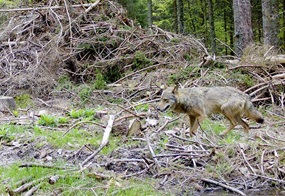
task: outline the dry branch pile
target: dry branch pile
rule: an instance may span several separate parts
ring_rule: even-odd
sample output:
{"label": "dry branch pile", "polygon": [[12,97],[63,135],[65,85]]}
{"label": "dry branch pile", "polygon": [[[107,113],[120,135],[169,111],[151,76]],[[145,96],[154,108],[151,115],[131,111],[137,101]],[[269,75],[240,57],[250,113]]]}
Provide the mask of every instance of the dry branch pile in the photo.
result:
{"label": "dry branch pile", "polygon": [[[285,157],[284,152],[284,133],[276,128],[272,130],[273,124],[266,125],[246,142],[234,145],[220,144],[221,139],[210,129],[198,134],[196,138],[185,139],[185,121],[180,119],[179,127],[172,130],[166,128],[168,124],[174,121],[166,118],[156,119],[157,115],[153,111],[141,113],[136,111],[135,106],[152,103],[156,101],[161,91],[155,82],[163,79],[172,72],[177,73],[182,68],[188,67],[192,62],[200,65],[200,77],[190,78],[184,86],[208,84],[200,81],[205,78],[212,67],[207,67],[208,60],[213,58],[206,58],[199,64],[200,57],[205,57],[209,56],[203,44],[190,36],[181,36],[167,32],[155,26],[148,30],[142,29],[131,20],[126,17],[125,12],[121,7],[112,1],[104,0],[90,4],[63,4],[56,4],[54,0],[50,5],[14,10],[2,10],[1,13],[10,17],[1,27],[0,41],[0,80],[1,84],[0,93],[6,95],[16,95],[18,90],[25,90],[39,97],[44,97],[50,93],[57,84],[57,79],[63,74],[69,74],[73,81],[82,83],[96,79],[96,73],[106,74],[108,82],[117,87],[107,92],[93,92],[91,99],[98,104],[102,100],[108,110],[104,115],[114,111],[120,107],[121,111],[110,117],[101,146],[92,153],[84,151],[85,146],[78,150],[73,157],[69,157],[68,161],[81,162],[80,168],[76,168],[76,172],[81,172],[87,169],[94,170],[96,175],[104,179],[113,177],[100,172],[108,170],[113,172],[121,178],[128,178],[134,176],[150,176],[159,180],[157,189],[163,188],[177,195],[185,193],[190,189],[196,191],[215,190],[217,186],[230,190],[243,195],[240,190],[269,188],[273,182],[284,184],[285,171],[284,164]],[[279,64],[272,67],[264,65],[250,65],[246,63],[240,66],[229,67],[229,70],[238,69],[251,74],[258,83],[246,91],[260,101],[268,101],[280,104],[284,109],[284,66]],[[111,129],[113,134],[119,131],[125,136],[130,136],[138,138],[125,138],[139,141],[133,146],[126,146],[122,144],[109,156],[97,155],[107,144]],[[143,131],[137,134],[126,133],[126,125],[129,119],[136,119],[143,124],[143,128],[139,126],[135,128]],[[104,93],[111,95],[113,99],[123,99],[123,105],[108,103],[108,98]],[[77,122],[66,129],[62,137],[75,127],[88,122]],[[272,116],[283,119],[280,123],[280,127],[284,126],[284,114],[277,115],[272,112]],[[147,70],[156,70],[156,72],[142,73]],[[56,157],[56,150],[49,154]],[[124,80],[129,84],[124,88]],[[135,81],[127,80],[129,76]],[[159,123],[151,123],[155,119]],[[165,67],[174,69],[160,69]],[[34,145],[30,145],[34,152]],[[10,193],[18,193],[17,190]]]}
{"label": "dry branch pile", "polygon": [[132,71],[136,71],[140,68],[152,69],[161,65],[170,65],[174,67],[182,65],[187,67],[189,60],[203,55],[207,52],[201,43],[197,40],[189,36],[185,37],[170,33],[162,30],[155,26],[149,30],[142,29],[131,20],[127,18],[124,10],[114,2],[105,0],[89,4],[81,4],[76,5],[58,4],[54,1],[49,5],[27,8],[11,10],[1,10],[1,14],[9,19],[1,25],[0,41],[1,67],[0,75],[1,81],[1,94],[14,95],[16,89],[25,90],[38,96],[47,95],[53,88],[59,75],[68,72],[74,81],[84,82],[88,80],[96,78],[96,72],[106,73],[108,82],[114,82],[124,76],[126,72]]}

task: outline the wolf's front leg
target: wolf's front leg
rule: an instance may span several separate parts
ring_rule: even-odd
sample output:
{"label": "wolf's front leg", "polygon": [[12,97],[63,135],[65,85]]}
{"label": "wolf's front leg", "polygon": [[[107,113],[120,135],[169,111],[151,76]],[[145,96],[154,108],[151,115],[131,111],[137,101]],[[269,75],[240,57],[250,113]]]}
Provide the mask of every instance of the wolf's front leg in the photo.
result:
{"label": "wolf's front leg", "polygon": [[190,124],[190,137],[194,136],[197,130],[198,126],[198,124],[197,117],[193,116],[189,116]]}

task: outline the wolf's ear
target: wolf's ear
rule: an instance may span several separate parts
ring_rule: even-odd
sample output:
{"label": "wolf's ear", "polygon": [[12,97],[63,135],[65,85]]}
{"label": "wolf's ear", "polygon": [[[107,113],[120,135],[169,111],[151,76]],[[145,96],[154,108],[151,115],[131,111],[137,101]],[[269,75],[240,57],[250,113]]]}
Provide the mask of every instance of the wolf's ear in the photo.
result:
{"label": "wolf's ear", "polygon": [[172,93],[174,94],[178,94],[178,89],[179,87],[180,86],[176,85],[173,90]]}

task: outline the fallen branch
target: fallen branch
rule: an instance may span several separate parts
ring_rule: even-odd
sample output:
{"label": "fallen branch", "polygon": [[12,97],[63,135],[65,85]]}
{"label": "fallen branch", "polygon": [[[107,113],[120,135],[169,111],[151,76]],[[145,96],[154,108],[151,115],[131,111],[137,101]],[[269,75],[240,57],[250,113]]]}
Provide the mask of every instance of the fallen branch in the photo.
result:
{"label": "fallen branch", "polygon": [[269,180],[279,182],[277,183],[285,184],[285,181],[283,180],[281,180],[274,178],[261,175],[250,173],[251,175],[262,178]]}
{"label": "fallen branch", "polygon": [[99,126],[103,128],[105,128],[105,126],[95,122],[91,121],[81,121],[79,122],[78,122],[73,125],[65,132],[64,132],[62,136],[64,136],[69,132],[75,127],[81,124],[88,123],[89,124],[93,124]]}
{"label": "fallen branch", "polygon": [[148,133],[146,133],[145,138],[146,138],[147,146],[155,163],[156,167],[157,170],[158,168],[159,170],[160,166],[156,158],[156,156],[151,146],[150,141],[148,135]]}
{"label": "fallen branch", "polygon": [[255,174],[256,173],[246,158],[246,157],[243,150],[241,146],[238,146],[241,148],[239,148],[244,160],[252,172],[253,173]]}
{"label": "fallen branch", "polygon": [[48,164],[44,164],[30,163],[24,163],[18,166],[21,168],[25,168],[24,167],[28,168],[29,167],[37,167],[46,168],[61,169],[69,169],[69,168],[58,166]]}
{"label": "fallen branch", "polygon": [[19,187],[14,190],[9,190],[9,189],[7,190],[11,196],[11,194],[13,195],[15,194],[22,193],[27,190],[31,188],[32,187],[36,186],[36,184],[38,184],[40,182],[44,181],[50,177],[45,177],[47,176],[40,178],[27,183],[22,185],[22,186]]}
{"label": "fallen branch", "polygon": [[34,195],[35,192],[42,186],[43,182],[42,182],[38,184],[27,191],[24,195],[25,196],[29,196]]}
{"label": "fallen branch", "polygon": [[[19,12],[26,11],[40,10],[57,9],[64,9],[65,7],[66,6],[61,6],[57,5],[55,6],[50,6],[36,7],[20,8],[4,9],[0,9],[0,12],[16,12],[21,11]],[[69,6],[73,8],[84,7],[89,7],[93,4],[78,4],[76,5],[71,5]]]}
{"label": "fallen branch", "polygon": [[110,135],[112,128],[115,118],[115,115],[110,115],[109,118],[109,120],[103,136],[103,137],[100,147],[92,154],[82,162],[81,167],[83,167],[85,165],[101,151],[108,143],[108,139]]}
{"label": "fallen branch", "polygon": [[204,178],[202,178],[202,181],[213,184],[220,186],[229,190],[233,192],[235,192],[241,195],[245,196],[246,194],[239,190],[230,186],[224,184],[210,179]]}

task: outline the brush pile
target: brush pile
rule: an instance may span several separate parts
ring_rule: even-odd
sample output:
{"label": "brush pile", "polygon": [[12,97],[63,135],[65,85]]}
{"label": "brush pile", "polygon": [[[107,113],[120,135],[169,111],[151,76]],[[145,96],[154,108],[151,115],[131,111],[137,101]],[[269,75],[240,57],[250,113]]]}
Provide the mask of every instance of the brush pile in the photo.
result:
{"label": "brush pile", "polygon": [[189,36],[186,37],[167,32],[155,26],[151,29],[147,30],[141,28],[132,21],[126,17],[125,10],[113,1],[97,1],[92,4],[54,4],[57,2],[53,1],[48,5],[36,5],[32,8],[12,9],[5,9],[0,12],[3,18],[7,17],[8,19],[2,23],[1,28],[0,40],[1,70],[0,74],[1,82],[0,92],[3,94],[15,95],[16,90],[25,90],[38,97],[45,96],[49,94],[53,89],[60,74],[69,73],[73,81],[80,82],[84,82],[94,80],[97,72],[105,73],[107,82],[112,83],[124,76],[127,72],[136,71],[141,68],[145,68],[149,70],[162,66],[169,65],[173,67],[187,66],[190,64],[189,59],[194,59],[205,54],[206,50],[199,41]]}

